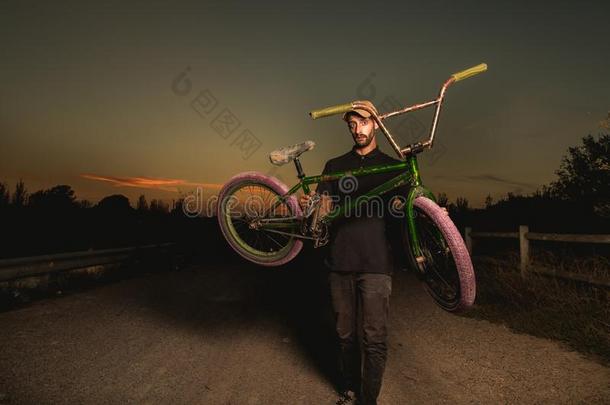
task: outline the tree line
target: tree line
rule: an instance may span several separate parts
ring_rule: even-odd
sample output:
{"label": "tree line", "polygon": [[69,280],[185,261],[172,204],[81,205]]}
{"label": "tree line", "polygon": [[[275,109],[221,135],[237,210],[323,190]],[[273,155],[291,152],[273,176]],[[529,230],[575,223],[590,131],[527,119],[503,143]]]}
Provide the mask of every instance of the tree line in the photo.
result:
{"label": "tree line", "polygon": [[0,232],[0,258],[19,257],[83,250],[113,248],[169,242],[180,242],[185,245],[202,243],[212,231],[209,220],[187,218],[182,211],[182,199],[174,200],[169,203],[159,199],[152,199],[149,203],[144,195],[140,195],[133,208],[127,196],[119,194],[107,196],[94,204],[87,200],[79,200],[70,185],[59,185],[29,193],[24,182],[19,180],[11,191],[5,182],[0,182],[0,220],[3,232]]}
{"label": "tree line", "polygon": [[[139,195],[134,208],[126,196],[119,194],[110,195],[93,204],[87,200],[78,200],[74,191],[69,185],[59,185],[30,193],[21,179],[11,191],[5,182],[0,182],[0,219],[3,229],[1,234],[0,258],[87,249],[95,249],[180,240],[194,245],[204,243],[208,240],[218,240],[217,229],[212,219],[186,217],[182,211],[183,197],[168,203],[157,198],[147,202],[145,195]],[[489,194],[482,209],[471,208],[466,198],[458,197],[453,202],[442,192],[437,197],[437,203],[446,207],[458,227],[470,226],[480,230],[504,230],[515,231],[520,224],[530,225],[530,229],[543,232],[610,233],[610,134],[603,133],[596,138],[591,135],[582,138],[582,144],[569,148],[556,173],[558,179],[528,195],[518,195],[510,192],[495,202]]]}
{"label": "tree line", "polygon": [[[33,193],[29,193],[24,182],[20,179],[15,185],[12,194],[6,182],[0,182],[0,209],[11,207],[16,208],[22,208],[43,209],[57,211],[61,211],[73,209],[79,209],[96,208],[106,210],[128,210],[132,209],[129,199],[125,196],[120,194],[116,194],[104,197],[97,204],[93,204],[88,200],[85,199],[77,200],[75,192],[70,185],[57,185],[48,189],[39,190]],[[176,213],[181,209],[182,199],[176,200],[172,200],[171,204],[159,199],[152,199],[149,204],[144,194],[137,198],[135,210],[139,212],[150,212],[163,214]]]}

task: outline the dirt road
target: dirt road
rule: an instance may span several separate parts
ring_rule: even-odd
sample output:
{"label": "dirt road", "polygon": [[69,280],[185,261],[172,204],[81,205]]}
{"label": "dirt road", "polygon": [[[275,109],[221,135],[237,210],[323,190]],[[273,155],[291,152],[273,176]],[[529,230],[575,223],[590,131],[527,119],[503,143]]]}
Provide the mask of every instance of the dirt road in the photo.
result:
{"label": "dirt road", "polygon": [[[0,403],[32,404],[39,403],[139,403],[264,404],[332,404],[336,398],[333,386],[333,339],[328,299],[323,275],[292,269],[270,271],[234,264],[222,266],[195,266],[178,272],[160,273],[122,281],[52,299],[41,300],[21,309],[0,313]],[[552,341],[516,334],[501,326],[446,313],[435,306],[415,279],[406,273],[395,275],[391,307],[389,359],[380,400],[380,404],[477,403],[553,404],[574,403],[610,403],[610,370]]]}

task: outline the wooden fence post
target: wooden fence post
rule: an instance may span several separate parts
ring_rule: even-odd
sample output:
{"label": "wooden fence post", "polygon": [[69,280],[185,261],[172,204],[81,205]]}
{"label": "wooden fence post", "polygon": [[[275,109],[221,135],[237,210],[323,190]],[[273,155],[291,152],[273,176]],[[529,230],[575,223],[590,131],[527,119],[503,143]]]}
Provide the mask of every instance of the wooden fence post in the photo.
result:
{"label": "wooden fence post", "polygon": [[470,227],[465,227],[464,235],[465,237],[465,243],[468,251],[471,256],[472,256],[472,241],[471,234],[472,228]]}
{"label": "wooden fence post", "polygon": [[529,241],[526,237],[526,235],[529,231],[529,227],[526,225],[520,225],[519,228],[520,253],[520,266],[521,276],[524,277],[526,276],[529,259]]}

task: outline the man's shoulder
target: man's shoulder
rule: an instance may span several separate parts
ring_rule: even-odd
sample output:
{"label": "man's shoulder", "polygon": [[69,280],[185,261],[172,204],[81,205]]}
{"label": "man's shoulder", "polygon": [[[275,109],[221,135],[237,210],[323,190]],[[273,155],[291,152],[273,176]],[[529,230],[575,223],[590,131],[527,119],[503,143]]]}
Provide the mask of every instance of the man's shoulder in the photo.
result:
{"label": "man's shoulder", "polygon": [[340,162],[345,161],[352,153],[352,151],[348,151],[348,152],[330,159],[326,162],[326,166],[329,167],[331,167],[335,165]]}
{"label": "man's shoulder", "polygon": [[400,163],[400,160],[396,159],[397,158],[392,157],[381,151],[379,151],[380,160],[383,160],[384,162],[391,163]]}

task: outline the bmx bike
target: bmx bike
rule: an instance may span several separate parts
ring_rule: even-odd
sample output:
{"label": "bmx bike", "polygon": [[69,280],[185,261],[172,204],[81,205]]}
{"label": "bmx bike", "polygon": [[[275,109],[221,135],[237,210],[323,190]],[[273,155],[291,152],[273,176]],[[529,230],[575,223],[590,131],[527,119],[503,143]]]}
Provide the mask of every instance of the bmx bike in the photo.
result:
{"label": "bmx bike", "polygon": [[[365,167],[349,171],[310,176],[305,175],[299,156],[314,147],[314,143],[309,141],[272,152],[269,159],[276,165],[294,162],[299,182],[290,188],[276,178],[257,172],[244,172],[233,177],[224,185],[219,194],[217,212],[220,228],[229,245],[240,255],[251,262],[265,266],[280,266],[295,258],[302,249],[304,240],[312,240],[315,247],[326,244],[329,237],[329,225],[348,211],[353,211],[370,198],[381,195],[406,184],[409,190],[402,205],[406,219],[404,245],[407,258],[430,295],[441,308],[451,312],[461,311],[473,305],[476,293],[475,275],[469,253],[461,236],[445,209],[437,205],[433,193],[423,186],[416,155],[432,147],[442,105],[447,88],[456,82],[485,71],[488,65],[481,64],[451,75],[442,86],[436,99],[383,114],[379,114],[367,105],[356,101],[309,112],[313,119],[346,113],[356,108],[368,111],[400,159],[398,163]],[[305,208],[301,208],[295,195],[298,191],[310,194],[310,186],[321,182],[340,181],[348,176],[356,177],[390,172],[398,175],[374,188],[360,198],[346,201],[321,215],[321,195],[314,194]],[[436,106],[428,139],[400,147],[383,123],[385,119],[432,106]]]}

